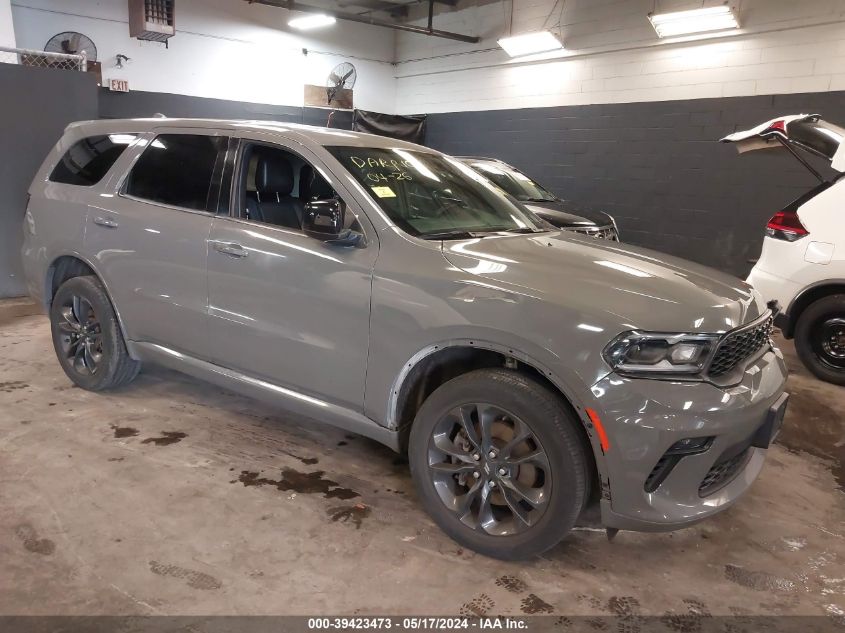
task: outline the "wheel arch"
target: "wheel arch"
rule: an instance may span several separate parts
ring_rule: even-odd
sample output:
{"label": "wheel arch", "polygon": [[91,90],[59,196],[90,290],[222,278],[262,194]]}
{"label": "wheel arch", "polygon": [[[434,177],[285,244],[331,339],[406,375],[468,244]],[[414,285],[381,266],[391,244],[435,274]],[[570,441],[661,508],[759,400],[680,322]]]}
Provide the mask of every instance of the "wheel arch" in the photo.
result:
{"label": "wheel arch", "polygon": [[48,315],[56,292],[61,285],[70,279],[81,276],[94,276],[103,286],[115,313],[120,330],[131,358],[139,360],[133,349],[119,309],[113,300],[108,284],[92,261],[77,252],[69,252],[55,256],[47,268],[44,282],[44,296],[42,300]]}
{"label": "wheel arch", "polygon": [[399,431],[401,449],[405,450],[413,421],[423,402],[438,387],[453,378],[476,369],[495,367],[508,367],[525,374],[544,385],[561,398],[562,402],[580,423],[578,427],[585,443],[592,477],[591,488],[597,490],[603,487],[600,483],[607,479],[599,440],[580,399],[571,387],[545,364],[511,346],[505,346],[494,342],[474,339],[454,339],[427,346],[408,359],[393,384],[389,398],[387,425]]}
{"label": "wheel arch", "polygon": [[801,315],[807,307],[816,301],[827,296],[838,294],[845,294],[845,279],[830,279],[817,282],[806,287],[791,301],[789,306],[786,311],[787,319],[786,328],[784,331],[784,335],[788,340],[794,337],[796,325]]}

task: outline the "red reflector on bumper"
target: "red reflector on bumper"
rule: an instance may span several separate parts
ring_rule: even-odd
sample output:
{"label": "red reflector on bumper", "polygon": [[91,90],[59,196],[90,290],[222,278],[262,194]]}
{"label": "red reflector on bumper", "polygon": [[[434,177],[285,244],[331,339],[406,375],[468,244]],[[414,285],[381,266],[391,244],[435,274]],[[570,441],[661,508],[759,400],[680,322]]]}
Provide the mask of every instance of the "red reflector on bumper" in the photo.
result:
{"label": "red reflector on bumper", "polygon": [[596,411],[590,408],[586,408],[586,412],[597,432],[602,450],[606,454],[609,448],[609,441],[600,419]]}

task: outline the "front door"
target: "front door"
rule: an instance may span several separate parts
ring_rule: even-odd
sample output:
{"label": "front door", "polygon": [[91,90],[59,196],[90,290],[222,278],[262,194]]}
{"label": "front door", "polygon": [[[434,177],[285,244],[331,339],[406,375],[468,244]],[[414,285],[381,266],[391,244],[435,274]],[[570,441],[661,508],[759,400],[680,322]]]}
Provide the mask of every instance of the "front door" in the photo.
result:
{"label": "front door", "polygon": [[[208,253],[209,329],[216,363],[291,390],[358,411],[362,410],[368,350],[371,283],[379,246],[373,230],[353,201],[315,156],[303,149],[243,139],[235,174],[231,215],[215,217],[211,230]],[[358,247],[332,245],[304,235],[301,229],[301,218],[308,199],[338,195],[348,202],[347,225],[366,234],[366,244]]]}
{"label": "front door", "polygon": [[210,130],[192,130],[179,133],[168,130],[162,134],[139,139],[127,161],[134,162],[128,175],[113,195],[104,199],[103,206],[90,206],[85,237],[85,251],[93,253],[115,305],[122,317],[129,339],[155,343],[199,357],[207,357],[207,289],[206,280],[207,238],[212,225],[214,196],[218,194],[212,182],[222,169],[228,138]]}

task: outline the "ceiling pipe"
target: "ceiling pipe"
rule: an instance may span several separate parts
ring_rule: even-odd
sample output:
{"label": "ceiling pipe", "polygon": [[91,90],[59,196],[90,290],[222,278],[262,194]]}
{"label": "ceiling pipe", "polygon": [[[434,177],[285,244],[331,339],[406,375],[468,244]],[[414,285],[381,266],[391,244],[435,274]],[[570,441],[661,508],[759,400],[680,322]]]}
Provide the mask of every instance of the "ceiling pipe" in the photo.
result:
{"label": "ceiling pipe", "polygon": [[367,16],[334,11],[300,3],[293,0],[245,0],[251,4],[261,4],[289,10],[307,13],[317,13],[334,17],[339,20],[344,20],[423,35],[459,41],[469,43],[479,43],[480,37],[470,36],[432,28],[434,0],[430,0],[428,27],[421,27],[394,23],[373,18]]}

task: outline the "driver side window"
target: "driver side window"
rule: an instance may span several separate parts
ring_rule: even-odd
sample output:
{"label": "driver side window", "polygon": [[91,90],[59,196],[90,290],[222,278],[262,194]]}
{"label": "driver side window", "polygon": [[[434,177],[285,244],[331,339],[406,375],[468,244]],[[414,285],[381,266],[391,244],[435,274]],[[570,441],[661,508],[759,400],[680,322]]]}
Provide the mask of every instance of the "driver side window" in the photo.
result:
{"label": "driver side window", "polygon": [[[235,206],[235,216],[266,224],[301,231],[308,202],[331,199],[338,197],[332,187],[316,168],[296,153],[272,145],[246,142],[241,155],[238,176],[237,198]],[[359,223],[352,212],[346,214],[345,228],[354,228]]]}

